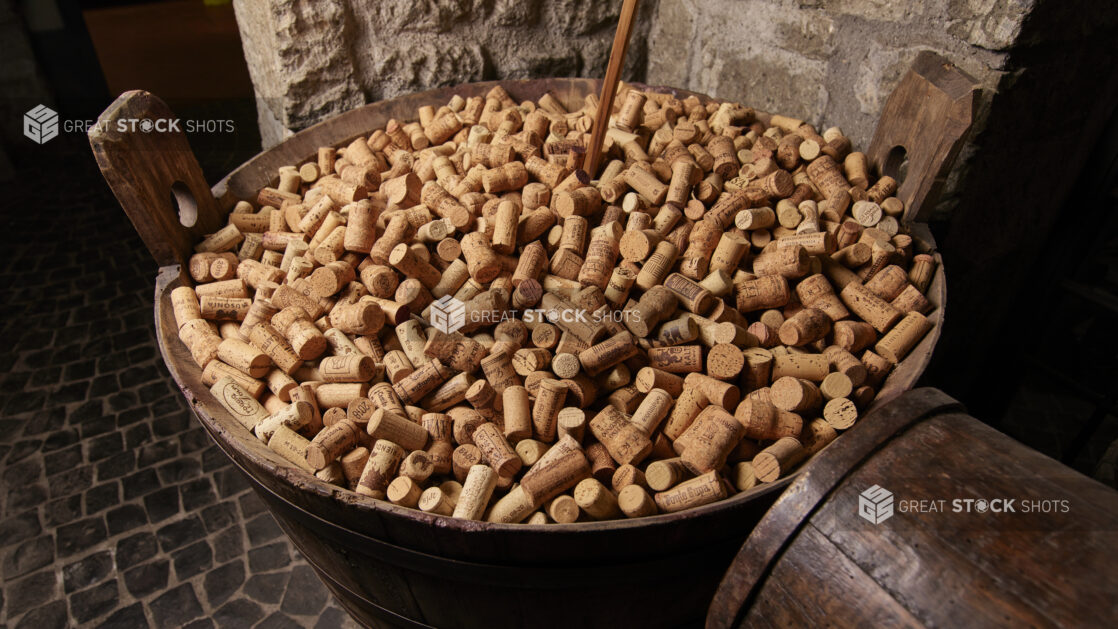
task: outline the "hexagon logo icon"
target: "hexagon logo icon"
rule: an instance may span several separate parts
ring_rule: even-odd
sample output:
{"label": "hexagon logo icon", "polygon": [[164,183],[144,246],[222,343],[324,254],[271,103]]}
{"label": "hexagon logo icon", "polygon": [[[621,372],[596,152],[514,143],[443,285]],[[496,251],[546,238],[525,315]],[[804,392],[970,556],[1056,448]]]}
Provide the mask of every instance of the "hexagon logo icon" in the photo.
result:
{"label": "hexagon logo icon", "polygon": [[894,495],[890,492],[876,484],[859,494],[858,515],[871,523],[878,524],[890,518],[894,513]]}
{"label": "hexagon logo icon", "polygon": [[433,327],[446,334],[452,334],[464,326],[465,322],[465,304],[449,295],[445,295],[431,304],[430,320]]}
{"label": "hexagon logo icon", "polygon": [[24,117],[24,135],[40,145],[58,136],[58,113],[41,104],[26,113]]}

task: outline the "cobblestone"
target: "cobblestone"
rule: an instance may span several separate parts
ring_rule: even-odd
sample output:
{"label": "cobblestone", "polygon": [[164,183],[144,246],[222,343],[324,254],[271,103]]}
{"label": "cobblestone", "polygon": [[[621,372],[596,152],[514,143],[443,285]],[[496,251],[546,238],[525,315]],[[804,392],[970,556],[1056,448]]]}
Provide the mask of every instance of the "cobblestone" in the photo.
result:
{"label": "cobblestone", "polygon": [[[312,628],[328,617],[332,627],[356,627],[292,548],[244,480],[193,417],[166,370],[156,348],[151,308],[156,268],[128,220],[103,182],[82,139],[59,137],[49,147],[63,157],[71,186],[19,186],[6,201],[35,212],[5,212],[3,235],[6,255],[0,269],[0,281],[6,288],[0,332],[0,424],[0,627],[51,629],[74,626],[111,628],[296,626]],[[46,176],[46,168],[25,172],[30,178]],[[302,590],[284,597],[289,580]]]}

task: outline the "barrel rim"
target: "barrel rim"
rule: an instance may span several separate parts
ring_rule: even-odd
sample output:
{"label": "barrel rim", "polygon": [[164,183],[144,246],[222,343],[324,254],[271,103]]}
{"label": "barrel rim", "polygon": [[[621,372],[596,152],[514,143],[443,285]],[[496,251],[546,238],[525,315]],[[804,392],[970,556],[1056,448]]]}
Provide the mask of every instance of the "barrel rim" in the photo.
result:
{"label": "barrel rim", "polygon": [[873,417],[875,421],[860,421],[846,433],[850,436],[846,447],[827,449],[819,453],[810,466],[805,466],[795,480],[757,525],[735,556],[724,576],[708,609],[707,627],[730,627],[738,624],[783,554],[810,521],[812,516],[853,470],[887,443],[922,421],[934,415],[965,411],[962,404],[939,389],[924,387],[916,389],[873,410],[865,419]]}
{"label": "barrel rim", "polygon": [[[777,491],[783,491],[802,474],[807,464],[772,483],[762,484],[723,500],[682,511],[638,518],[565,524],[510,524],[458,519],[420,511],[363,496],[345,488],[334,486],[295,468],[246,432],[232,435],[229,426],[245,429],[222,407],[200,380],[200,371],[177,337],[167,333],[175,327],[168,293],[182,282],[180,265],[161,266],[157,279],[154,306],[157,338],[165,364],[195,414],[215,440],[219,438],[243,456],[253,459],[272,477],[297,489],[356,508],[424,524],[470,532],[576,532],[615,531],[632,527],[667,526],[679,521],[703,517],[728,510]],[[354,136],[330,136],[351,129],[401,106],[414,107],[425,101],[442,104],[453,95],[484,93],[496,86],[504,87],[513,97],[565,88],[562,98],[568,99],[580,90],[589,95],[602,82],[597,79],[553,78],[478,82],[433,89],[365,105],[313,125],[245,162],[213,186],[212,192],[225,212],[236,203],[235,191],[249,184],[245,182],[275,163],[298,163],[309,158],[320,145],[334,146],[368,132],[372,125],[361,127]],[[929,230],[923,223],[909,226],[931,247],[937,264],[931,287],[926,291],[936,309],[929,317],[935,326],[886,379],[866,415],[911,388],[927,366],[940,335],[946,306],[945,269]],[[636,88],[683,98],[693,95],[707,102],[721,100],[678,88],[629,83]],[[905,382],[897,377],[906,365]],[[759,118],[769,115],[759,111]]]}

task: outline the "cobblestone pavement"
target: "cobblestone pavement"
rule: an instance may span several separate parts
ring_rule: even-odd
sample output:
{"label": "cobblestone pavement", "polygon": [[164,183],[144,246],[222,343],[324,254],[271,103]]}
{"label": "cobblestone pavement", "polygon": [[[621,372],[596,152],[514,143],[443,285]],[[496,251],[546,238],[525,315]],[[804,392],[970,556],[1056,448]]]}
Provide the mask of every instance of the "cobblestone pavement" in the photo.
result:
{"label": "cobblestone pavement", "polygon": [[2,229],[5,254],[0,279],[3,290],[0,315],[0,504],[0,626],[41,629],[71,626],[108,627],[355,627],[336,604],[236,470],[191,415],[163,365],[155,345],[152,304],[156,266],[95,168],[87,146],[58,147],[66,138],[54,142],[62,161],[21,171],[22,180],[4,200]]}

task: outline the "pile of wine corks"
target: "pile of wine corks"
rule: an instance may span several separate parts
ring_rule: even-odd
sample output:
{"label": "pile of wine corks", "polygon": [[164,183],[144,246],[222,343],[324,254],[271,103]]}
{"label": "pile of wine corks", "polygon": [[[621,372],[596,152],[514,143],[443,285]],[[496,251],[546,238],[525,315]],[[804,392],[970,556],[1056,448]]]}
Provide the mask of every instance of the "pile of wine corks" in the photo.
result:
{"label": "pile of wine corks", "polygon": [[584,170],[596,99],[571,112],[552,96],[518,104],[499,86],[485,95],[419,108],[414,122],[397,121],[279,171],[278,181],[233,208],[227,226],[198,244],[187,273],[194,284],[171,292],[180,334],[217,401],[256,438],[300,470],[363,495],[431,513],[492,522],[567,523],[674,512],[717,501],[786,475],[854,424],[888,374],[929,331],[927,292],[935,269],[933,257],[903,231],[895,180],[875,177],[866,159],[836,127],[822,132],[792,117],[763,115],[737,104],[674,98],[623,86],[608,130],[600,173]]}

